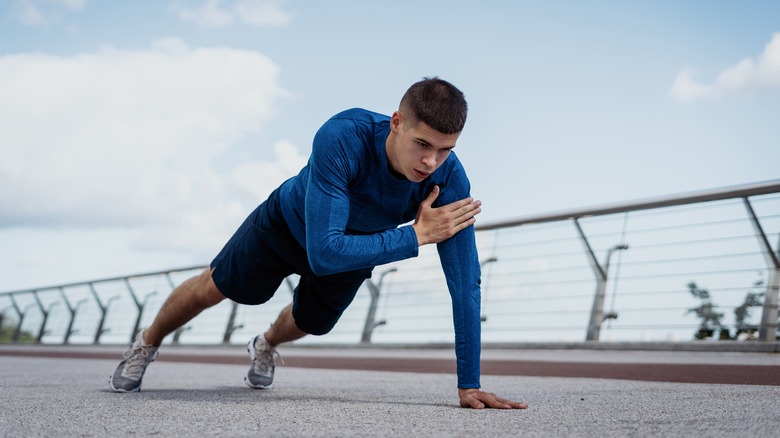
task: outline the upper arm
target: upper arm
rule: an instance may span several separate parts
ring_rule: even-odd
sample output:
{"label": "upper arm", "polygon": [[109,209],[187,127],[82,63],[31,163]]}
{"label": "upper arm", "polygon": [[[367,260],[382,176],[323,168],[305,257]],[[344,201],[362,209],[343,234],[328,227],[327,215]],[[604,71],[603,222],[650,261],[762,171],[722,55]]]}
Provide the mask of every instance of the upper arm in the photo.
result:
{"label": "upper arm", "polygon": [[350,157],[337,131],[323,127],[315,137],[310,165],[311,169],[307,186],[305,201],[306,247],[311,267],[316,270],[323,258],[328,256],[323,253],[326,241],[344,234],[350,213],[349,187],[354,171],[354,157]]}

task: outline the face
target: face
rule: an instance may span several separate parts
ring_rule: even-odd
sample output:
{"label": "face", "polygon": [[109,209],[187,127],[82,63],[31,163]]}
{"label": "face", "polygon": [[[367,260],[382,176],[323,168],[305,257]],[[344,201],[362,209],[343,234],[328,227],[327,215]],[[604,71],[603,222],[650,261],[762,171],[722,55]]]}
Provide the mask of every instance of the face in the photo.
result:
{"label": "face", "polygon": [[388,139],[386,147],[389,163],[395,171],[413,182],[421,182],[437,169],[447,158],[455,145],[460,133],[452,134],[444,134],[434,129],[422,122],[418,122],[416,126],[412,126],[410,122],[404,119],[402,112],[396,111],[393,115],[391,121],[391,135]]}

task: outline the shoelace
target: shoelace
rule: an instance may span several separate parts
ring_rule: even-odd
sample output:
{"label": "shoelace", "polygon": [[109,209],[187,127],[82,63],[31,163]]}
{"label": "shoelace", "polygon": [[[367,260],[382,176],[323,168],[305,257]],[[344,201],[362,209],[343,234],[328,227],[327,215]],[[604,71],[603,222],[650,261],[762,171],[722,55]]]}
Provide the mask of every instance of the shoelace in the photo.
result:
{"label": "shoelace", "polygon": [[253,369],[256,374],[267,375],[271,367],[275,366],[275,358],[279,360],[284,364],[281,354],[275,349],[271,349],[270,354],[266,354],[270,350],[255,350],[255,359],[253,362]]}
{"label": "shoelace", "polygon": [[147,347],[139,346],[139,347],[130,351],[126,355],[126,363],[122,375],[130,379],[135,380],[140,378],[148,364],[156,358],[157,350],[153,347],[149,346]]}

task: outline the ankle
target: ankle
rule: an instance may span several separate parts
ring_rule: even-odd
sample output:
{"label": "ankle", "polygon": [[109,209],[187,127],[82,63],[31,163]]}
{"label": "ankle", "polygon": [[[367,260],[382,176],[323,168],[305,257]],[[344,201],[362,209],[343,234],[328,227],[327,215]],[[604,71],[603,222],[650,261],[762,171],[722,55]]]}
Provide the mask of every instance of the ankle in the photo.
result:
{"label": "ankle", "polygon": [[152,338],[148,332],[148,329],[144,330],[142,330],[140,334],[141,336],[141,341],[145,344],[149,346],[158,347],[161,345],[161,340],[159,340]]}
{"label": "ankle", "polygon": [[279,343],[273,343],[269,341],[267,335],[268,335],[267,331],[266,333],[262,334],[259,336],[262,341],[271,349],[275,349],[278,344]]}

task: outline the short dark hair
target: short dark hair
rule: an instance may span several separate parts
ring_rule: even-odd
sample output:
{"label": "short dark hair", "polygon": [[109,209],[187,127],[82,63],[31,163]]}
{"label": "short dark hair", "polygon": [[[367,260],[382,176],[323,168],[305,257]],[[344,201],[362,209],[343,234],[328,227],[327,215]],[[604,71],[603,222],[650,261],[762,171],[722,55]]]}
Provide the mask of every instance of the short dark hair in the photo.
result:
{"label": "short dark hair", "polygon": [[444,134],[453,134],[460,133],[464,127],[467,115],[467,103],[463,94],[460,90],[450,83],[434,76],[430,78],[426,78],[412,85],[406,92],[401,100],[399,108],[402,113],[411,120],[412,126],[416,126],[420,120],[432,128]]}

